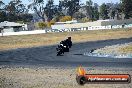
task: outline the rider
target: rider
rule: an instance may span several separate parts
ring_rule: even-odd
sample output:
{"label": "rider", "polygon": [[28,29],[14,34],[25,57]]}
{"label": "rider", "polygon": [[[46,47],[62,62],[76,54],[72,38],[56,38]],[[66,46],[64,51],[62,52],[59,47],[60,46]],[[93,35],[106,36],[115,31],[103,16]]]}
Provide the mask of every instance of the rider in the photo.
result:
{"label": "rider", "polygon": [[64,44],[62,45],[69,47],[67,48],[71,48],[72,44],[71,37],[69,37],[65,40],[60,42],[60,44]]}
{"label": "rider", "polygon": [[72,45],[71,37],[68,37],[65,41],[66,44],[70,49]]}

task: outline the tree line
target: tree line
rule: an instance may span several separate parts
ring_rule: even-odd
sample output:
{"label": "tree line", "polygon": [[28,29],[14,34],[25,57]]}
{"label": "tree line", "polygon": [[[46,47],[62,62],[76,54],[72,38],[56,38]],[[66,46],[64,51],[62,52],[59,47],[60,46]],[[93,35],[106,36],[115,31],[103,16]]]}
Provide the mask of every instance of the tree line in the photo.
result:
{"label": "tree line", "polygon": [[120,19],[125,18],[123,19],[128,19],[132,17],[132,0],[120,0],[120,3],[115,3],[117,4],[111,3],[104,3],[101,5],[100,6],[96,3],[92,2],[92,0],[89,0],[84,3],[80,3],[80,0],[60,0],[58,5],[56,5],[54,4],[54,0],[48,0],[46,4],[44,1],[45,0],[30,0],[32,3],[28,5],[28,8],[23,4],[21,0],[13,0],[9,2],[8,5],[5,5],[1,0],[0,3],[0,21],[6,21],[4,20],[11,21],[17,21],[30,22],[33,18],[32,14],[30,14],[28,13],[29,9],[33,10],[38,16],[38,17],[42,19],[43,22],[50,22],[52,23],[60,21],[66,21],[72,18],[73,20],[73,18],[81,22],[94,21],[94,20],[103,19],[114,19],[116,16],[116,19]]}
{"label": "tree line", "polygon": [[0,22],[7,21],[20,22],[24,23],[22,22],[30,22],[31,21],[33,17],[31,13],[30,15],[28,12],[28,9],[26,7],[22,2],[21,0],[14,0],[10,1],[6,6],[4,2],[0,1]]}

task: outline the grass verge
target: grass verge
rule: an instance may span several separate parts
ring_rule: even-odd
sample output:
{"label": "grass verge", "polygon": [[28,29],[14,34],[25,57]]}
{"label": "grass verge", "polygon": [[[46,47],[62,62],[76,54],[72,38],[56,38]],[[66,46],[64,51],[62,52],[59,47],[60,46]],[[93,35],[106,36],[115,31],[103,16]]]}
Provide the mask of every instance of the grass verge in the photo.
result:
{"label": "grass verge", "polygon": [[119,51],[123,53],[132,53],[132,44],[130,45],[129,45],[125,47],[120,48]]}
{"label": "grass verge", "polygon": [[131,28],[129,29],[122,29],[106,30],[96,30],[90,31],[92,30],[86,31],[71,32],[57,33],[52,33],[42,34],[30,35],[26,35],[12,36],[8,36],[0,37],[0,51],[4,50],[20,48],[33,47],[48,45],[51,45],[59,43],[60,41],[65,39],[69,36],[73,37],[72,38],[72,40],[75,44],[75,42],[80,42],[93,41],[102,40],[115,39],[124,38],[128,38],[132,37],[132,30]]}

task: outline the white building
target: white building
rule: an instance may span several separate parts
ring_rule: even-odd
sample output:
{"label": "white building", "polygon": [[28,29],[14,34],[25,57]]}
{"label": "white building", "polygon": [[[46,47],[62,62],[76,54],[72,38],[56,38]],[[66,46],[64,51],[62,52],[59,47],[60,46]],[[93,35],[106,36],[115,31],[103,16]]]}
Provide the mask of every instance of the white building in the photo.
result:
{"label": "white building", "polygon": [[0,23],[0,27],[1,31],[0,32],[4,32],[2,33],[9,32],[16,32],[20,31],[27,30],[27,25],[25,24],[23,24],[12,22],[5,21]]}
{"label": "white building", "polygon": [[81,23],[73,22],[75,23],[70,22],[72,23],[68,22],[57,22],[57,24],[53,25],[51,25],[52,29],[65,30],[69,29],[70,30],[74,29],[81,30],[89,30],[104,29],[109,29],[114,28],[114,27],[119,25],[118,29],[119,28],[123,27],[121,26],[125,24],[126,25],[132,24],[132,19],[127,19],[125,20],[100,20],[91,22]]}

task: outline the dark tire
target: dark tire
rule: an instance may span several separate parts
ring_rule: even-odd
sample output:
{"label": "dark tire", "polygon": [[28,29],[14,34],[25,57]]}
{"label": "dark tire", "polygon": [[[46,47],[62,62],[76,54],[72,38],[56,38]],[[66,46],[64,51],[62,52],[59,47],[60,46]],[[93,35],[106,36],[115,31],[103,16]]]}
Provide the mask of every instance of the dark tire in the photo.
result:
{"label": "dark tire", "polygon": [[61,50],[57,52],[57,56],[63,56],[61,55],[65,53]]}
{"label": "dark tire", "polygon": [[79,85],[84,85],[86,82],[86,78],[83,76],[78,76],[77,75],[76,80]]}
{"label": "dark tire", "polygon": [[60,56],[61,54],[60,50],[58,53],[57,51],[57,56]]}
{"label": "dark tire", "polygon": [[58,52],[56,56],[59,56]]}

